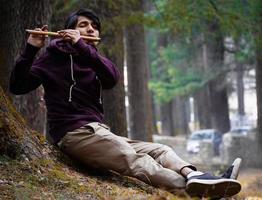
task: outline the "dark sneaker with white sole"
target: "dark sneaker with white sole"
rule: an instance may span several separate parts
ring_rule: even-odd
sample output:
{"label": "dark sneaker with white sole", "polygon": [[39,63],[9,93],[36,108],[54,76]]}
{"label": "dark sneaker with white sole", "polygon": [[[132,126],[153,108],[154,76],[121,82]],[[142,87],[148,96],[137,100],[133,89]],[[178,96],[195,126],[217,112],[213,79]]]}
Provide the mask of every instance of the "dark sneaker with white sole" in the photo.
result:
{"label": "dark sneaker with white sole", "polygon": [[228,197],[233,196],[240,192],[241,188],[240,184],[237,180],[219,177],[213,176],[207,173],[204,173],[204,174],[196,176],[191,176],[193,177],[188,178],[186,186],[186,192],[192,197],[199,197],[218,198],[224,198]]}
{"label": "dark sneaker with white sole", "polygon": [[236,158],[232,164],[221,177],[223,178],[227,178],[234,179],[236,180],[238,176],[240,167],[242,160],[241,158]]}

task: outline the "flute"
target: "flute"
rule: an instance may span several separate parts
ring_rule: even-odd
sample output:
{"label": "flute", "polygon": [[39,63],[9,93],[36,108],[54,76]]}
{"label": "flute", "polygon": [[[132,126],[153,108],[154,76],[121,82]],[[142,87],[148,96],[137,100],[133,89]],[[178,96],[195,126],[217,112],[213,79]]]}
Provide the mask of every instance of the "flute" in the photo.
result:
{"label": "flute", "polygon": [[[44,31],[40,31],[27,29],[26,28],[26,32],[31,33],[29,34],[43,35],[55,37],[61,37],[61,35],[59,33],[55,32]],[[95,37],[85,36],[81,35],[81,38],[87,41],[91,41],[98,42],[102,39],[101,38]]]}

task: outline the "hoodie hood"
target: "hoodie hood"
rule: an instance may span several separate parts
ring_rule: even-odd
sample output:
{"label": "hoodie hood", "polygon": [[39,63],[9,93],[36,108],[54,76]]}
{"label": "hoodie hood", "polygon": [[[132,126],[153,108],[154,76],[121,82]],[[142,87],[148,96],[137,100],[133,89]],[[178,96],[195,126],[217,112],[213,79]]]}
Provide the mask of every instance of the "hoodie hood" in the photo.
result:
{"label": "hoodie hood", "polygon": [[58,53],[71,54],[75,55],[79,53],[78,52],[69,41],[64,41],[63,39],[59,38],[60,39],[55,39],[51,40],[51,41],[48,46],[47,49],[48,50],[53,51]]}

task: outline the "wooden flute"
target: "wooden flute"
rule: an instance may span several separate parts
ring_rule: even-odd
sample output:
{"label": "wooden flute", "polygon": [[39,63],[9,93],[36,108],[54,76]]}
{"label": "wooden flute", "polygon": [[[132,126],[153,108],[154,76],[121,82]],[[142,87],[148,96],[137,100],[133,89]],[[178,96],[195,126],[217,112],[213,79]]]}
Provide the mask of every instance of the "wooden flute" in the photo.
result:
{"label": "wooden flute", "polygon": [[[34,30],[26,29],[26,32],[31,33],[29,34],[43,35],[57,37],[61,37],[61,35],[59,33],[55,32],[44,31],[40,31]],[[81,38],[87,41],[93,41],[98,42],[102,39],[101,38],[95,37],[85,36],[81,35]]]}

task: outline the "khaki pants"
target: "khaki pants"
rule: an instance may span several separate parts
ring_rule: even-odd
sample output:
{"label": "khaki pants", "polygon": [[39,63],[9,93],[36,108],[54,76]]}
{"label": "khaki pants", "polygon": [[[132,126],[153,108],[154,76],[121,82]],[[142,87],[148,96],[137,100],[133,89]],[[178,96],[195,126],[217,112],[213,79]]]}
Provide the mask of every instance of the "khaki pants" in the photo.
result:
{"label": "khaki pants", "polygon": [[112,133],[106,125],[94,122],[83,126],[71,132],[68,132],[58,144],[62,151],[69,155],[71,157],[77,159],[91,167],[113,170],[121,174],[137,178],[145,182],[158,187],[163,187],[170,190],[175,189],[185,188],[185,178],[179,174],[180,171],[183,167],[188,166],[194,168],[192,165],[179,158],[171,148],[165,145],[153,143],[131,140],[127,138],[118,136]]}

